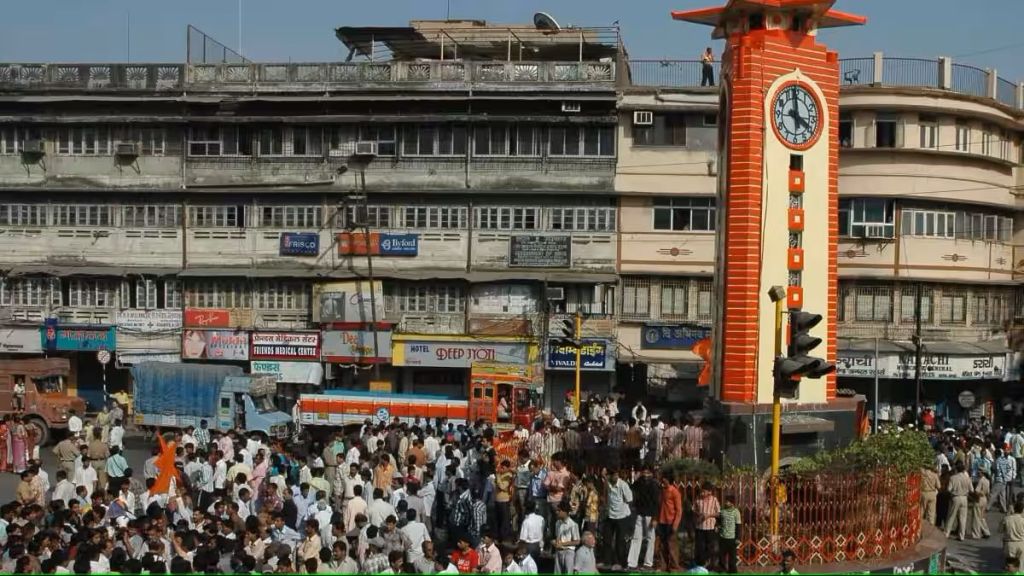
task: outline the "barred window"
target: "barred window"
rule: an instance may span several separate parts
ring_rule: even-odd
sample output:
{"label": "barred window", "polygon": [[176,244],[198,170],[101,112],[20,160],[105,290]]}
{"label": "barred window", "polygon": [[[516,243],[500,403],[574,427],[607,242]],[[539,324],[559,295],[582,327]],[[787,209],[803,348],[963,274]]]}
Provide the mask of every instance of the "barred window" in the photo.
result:
{"label": "barred window", "polygon": [[666,280],[661,281],[661,318],[686,318],[688,315],[688,296],[689,282],[686,280]]}
{"label": "barred window", "polygon": [[[903,290],[901,294],[900,313],[900,321],[903,323],[915,323],[917,314],[916,309],[916,288],[908,287]],[[923,288],[921,290],[921,304],[920,311],[921,321],[925,323],[929,323],[933,322],[933,306],[931,290]]]}
{"label": "barred window", "polygon": [[706,280],[696,281],[696,291],[697,299],[696,308],[697,320],[703,322],[711,322],[713,314],[713,282]]}
{"label": "barred window", "polygon": [[494,124],[474,127],[474,145],[473,150],[475,156],[539,156],[539,145],[538,131],[535,126],[516,124]]}
{"label": "barred window", "polygon": [[877,286],[879,287],[860,287],[856,288],[855,317],[856,321],[892,322],[893,316],[893,296],[891,287]]}
{"label": "barred window", "polygon": [[457,313],[465,311],[466,298],[463,286],[452,284],[401,283],[388,285],[388,298],[385,299],[388,312],[417,313]]}
{"label": "barred window", "polygon": [[466,219],[467,209],[462,207],[417,206],[419,207],[405,207],[402,211],[405,228],[438,229],[461,229],[466,227]]}
{"label": "barred window", "polygon": [[46,206],[42,204],[0,204],[0,226],[46,226]]}
{"label": "barred window", "polygon": [[646,278],[640,278],[624,277],[622,281],[621,313],[623,317],[644,318],[650,318],[650,281]]}
{"label": "barred window", "polygon": [[1006,295],[993,292],[980,292],[975,294],[974,313],[974,323],[981,325],[1000,325],[1006,318],[1008,308]]}
{"label": "barred window", "polygon": [[550,208],[550,228],[554,230],[577,231],[595,231],[610,232],[616,230],[616,209],[609,207],[587,207],[583,208]]}
{"label": "barred window", "polygon": [[319,127],[295,127],[291,129],[291,141],[290,154],[294,156],[322,156],[323,150],[322,129]]}
{"label": "barred window", "polygon": [[0,278],[0,305],[7,306],[14,306],[37,307],[58,306],[62,305],[62,298],[60,282],[59,278],[39,277],[28,277],[8,278]]}
{"label": "barred window", "polygon": [[244,223],[245,206],[189,206],[189,225],[193,227],[206,228],[243,227]]}
{"label": "barred window", "polygon": [[342,227],[349,226],[358,227],[367,226],[373,228],[387,228],[391,227],[391,206],[364,206],[360,205],[354,206],[350,205],[345,207],[345,217],[343,222],[341,218],[336,218],[335,227]]}
{"label": "barred window", "polygon": [[178,309],[182,308],[182,291],[181,280],[164,280],[164,307],[168,309]]}
{"label": "barred window", "polygon": [[967,315],[967,298],[966,293],[944,290],[940,302],[940,322],[943,324],[962,324],[966,323]]}
{"label": "barred window", "polygon": [[487,207],[476,208],[476,227],[480,229],[507,230],[534,230],[539,228],[539,220],[540,208]]}
{"label": "barred window", "polygon": [[266,281],[257,283],[254,289],[255,307],[259,309],[270,310],[309,310],[309,290],[306,284],[299,282]]}
{"label": "barred window", "polygon": [[259,152],[260,156],[279,156],[283,154],[284,131],[283,127],[269,127],[259,130]]}
{"label": "barred window", "polygon": [[251,293],[246,283],[231,281],[199,281],[197,282],[190,282],[187,288],[187,302],[189,307],[204,308],[249,308],[251,304]]}
{"label": "barred window", "polygon": [[119,281],[103,279],[70,279],[68,283],[68,305],[72,307],[86,307],[113,308],[117,306],[117,298]]}
{"label": "barred window", "polygon": [[176,228],[181,226],[182,220],[181,215],[182,211],[180,206],[176,205],[127,205],[122,207],[123,226],[129,228]]}
{"label": "barred window", "polygon": [[261,211],[261,226],[272,228],[319,228],[322,222],[321,218],[322,210],[320,206],[262,206]]}
{"label": "barred window", "polygon": [[146,309],[148,310],[160,308],[159,289],[160,282],[156,279],[152,278],[139,278],[134,280],[126,280],[122,282],[121,297],[121,307],[125,309]]}
{"label": "barred window", "polygon": [[109,205],[72,205],[58,204],[52,206],[54,217],[54,225],[63,226],[104,227],[112,225],[112,217],[113,207]]}

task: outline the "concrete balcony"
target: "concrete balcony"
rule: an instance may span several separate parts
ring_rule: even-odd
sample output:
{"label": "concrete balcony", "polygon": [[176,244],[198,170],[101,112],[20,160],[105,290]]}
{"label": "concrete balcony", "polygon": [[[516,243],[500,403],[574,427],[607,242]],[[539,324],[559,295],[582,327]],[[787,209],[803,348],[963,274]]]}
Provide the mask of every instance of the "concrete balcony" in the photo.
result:
{"label": "concrete balcony", "polygon": [[112,275],[120,275],[120,271],[138,269],[175,271],[180,268],[182,246],[179,229],[163,229],[77,228],[51,226],[35,228],[0,228],[0,262],[30,271],[37,267],[40,272],[60,273],[62,269],[102,268],[110,266]]}
{"label": "concrete balcony", "polygon": [[181,182],[181,158],[177,156],[140,156],[125,160],[112,155],[96,156],[62,156],[49,153],[41,158],[33,159],[18,155],[0,156],[0,187],[20,187],[24,186],[54,188],[78,188],[85,187],[108,188],[178,188]]}
{"label": "concrete balcony", "polygon": [[908,278],[918,280],[947,281],[952,278],[965,282],[1009,282],[1013,280],[1015,263],[1013,245],[976,240],[933,238],[907,236],[896,240],[861,240],[844,238],[839,242],[838,261],[840,278]]}

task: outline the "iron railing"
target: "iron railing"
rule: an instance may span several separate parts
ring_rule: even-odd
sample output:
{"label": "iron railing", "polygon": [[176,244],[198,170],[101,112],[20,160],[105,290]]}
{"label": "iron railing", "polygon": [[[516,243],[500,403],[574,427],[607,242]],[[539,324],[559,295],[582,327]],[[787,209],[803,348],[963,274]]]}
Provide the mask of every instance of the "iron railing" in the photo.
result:
{"label": "iron railing", "polygon": [[[677,88],[682,87],[696,87],[701,85],[703,64],[699,61],[693,60],[631,60],[629,64],[632,84],[636,86],[669,87]],[[714,71],[714,80],[717,85],[720,71],[720,62],[713,63]]]}
{"label": "iron railing", "polygon": [[875,63],[873,58],[853,58],[851,59],[845,59],[840,61],[840,80],[842,85],[864,85],[873,83]]}
{"label": "iron railing", "polygon": [[972,66],[955,63],[951,65],[952,77],[952,91],[960,93],[967,94],[979,97],[985,97],[989,94],[987,87],[989,74],[986,70]]}
{"label": "iron railing", "polygon": [[937,60],[910,58],[885,58],[882,77],[882,84],[888,86],[915,87],[939,87],[939,64]]}
{"label": "iron railing", "polygon": [[997,100],[1004,105],[1016,108],[1018,107],[1017,90],[1017,85],[1003,78],[999,78],[997,85]]}

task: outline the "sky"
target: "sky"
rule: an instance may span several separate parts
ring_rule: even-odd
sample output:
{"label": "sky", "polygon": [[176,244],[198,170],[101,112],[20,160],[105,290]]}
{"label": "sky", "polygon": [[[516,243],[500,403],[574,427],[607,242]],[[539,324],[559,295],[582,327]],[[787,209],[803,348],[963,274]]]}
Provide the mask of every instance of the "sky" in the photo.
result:
{"label": "sky", "polygon": [[[444,19],[449,3],[452,18],[474,18],[503,23],[529,23],[535,11],[546,10],[564,26],[609,26],[618,20],[630,57],[696,59],[705,45],[720,46],[709,41],[710,28],[671,21],[669,11],[715,5],[716,0],[242,0],[242,53],[254,61],[326,61],[344,58],[345,52],[332,33],[335,26],[402,25],[415,18]],[[185,29],[190,23],[231,47],[238,47],[238,0],[35,0],[28,2],[5,1],[0,31],[0,60],[11,62],[118,62],[128,60],[129,44],[132,62],[181,62],[185,60]],[[820,38],[844,57],[866,57],[879,50],[888,56],[930,58],[949,56],[960,62],[998,70],[1001,77],[1024,81],[1024,41],[1019,28],[1024,19],[1024,0],[838,0],[836,8],[868,16],[867,26],[823,31]]]}

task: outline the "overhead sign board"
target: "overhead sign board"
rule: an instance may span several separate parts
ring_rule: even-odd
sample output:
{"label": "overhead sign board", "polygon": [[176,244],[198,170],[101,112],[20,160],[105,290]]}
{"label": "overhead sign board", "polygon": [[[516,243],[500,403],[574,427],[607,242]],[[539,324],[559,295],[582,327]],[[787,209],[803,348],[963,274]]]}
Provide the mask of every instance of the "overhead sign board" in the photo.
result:
{"label": "overhead sign board", "polygon": [[645,324],[642,330],[641,349],[677,349],[688,350],[693,348],[696,343],[710,336],[710,328],[697,326],[673,324]]}
{"label": "overhead sign board", "polygon": [[571,237],[567,235],[514,235],[510,237],[509,248],[509,267],[516,268],[569,268],[571,264]]}
{"label": "overhead sign board", "polygon": [[226,361],[244,361],[249,359],[249,333],[244,331],[222,330],[184,330],[181,357],[185,359],[200,359]]}
{"label": "overhead sign board", "polygon": [[320,361],[320,332],[253,332],[250,337],[250,351],[249,358],[253,360],[297,360]]}
{"label": "overhead sign board", "polygon": [[418,256],[419,235],[414,233],[389,233],[371,232],[368,237],[365,233],[357,232],[345,232],[337,235],[338,254],[344,256],[367,255],[390,256]]}
{"label": "overhead sign board", "polygon": [[281,234],[280,243],[279,254],[283,256],[315,256],[319,255],[319,249],[320,237],[318,233],[298,233],[286,232]]}
{"label": "overhead sign board", "polygon": [[[610,362],[611,358],[607,349],[607,342],[603,340],[585,340],[581,349],[581,371],[601,371],[614,369],[614,362]],[[576,366],[576,349],[571,346],[560,346],[551,341],[548,350],[547,366],[549,370],[574,370]]]}

